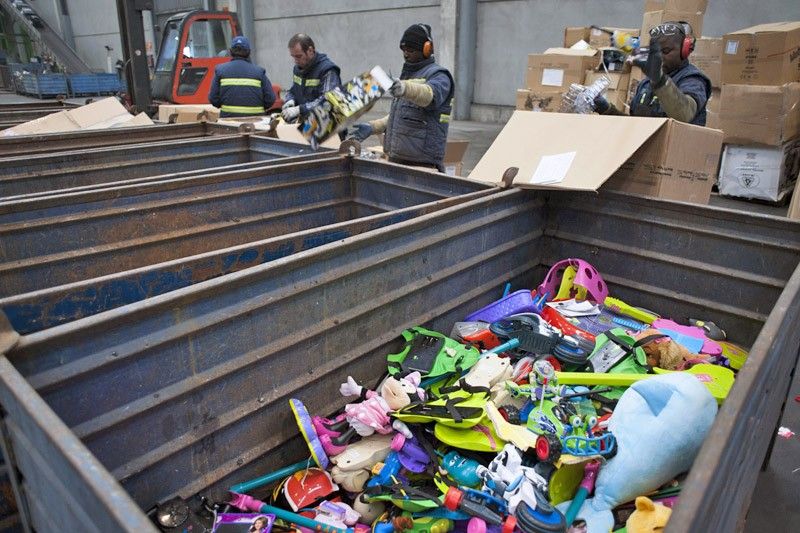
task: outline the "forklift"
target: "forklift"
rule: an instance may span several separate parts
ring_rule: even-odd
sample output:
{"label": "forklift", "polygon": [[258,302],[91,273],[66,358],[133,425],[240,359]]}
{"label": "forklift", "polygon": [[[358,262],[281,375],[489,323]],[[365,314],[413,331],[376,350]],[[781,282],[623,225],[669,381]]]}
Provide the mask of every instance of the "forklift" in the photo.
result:
{"label": "forklift", "polygon": [[[232,38],[241,34],[235,14],[228,11],[207,11],[197,10],[174,15],[166,21],[151,84],[144,49],[144,30],[141,11],[148,8],[148,2],[117,1],[125,54],[125,62],[131,67],[125,70],[129,76],[128,88],[133,103],[139,111],[147,111],[161,103],[190,104],[209,104],[208,97],[216,66],[230,61],[230,45]],[[280,110],[283,102],[279,97],[267,113]],[[273,90],[278,98],[282,89],[279,85],[273,83]]]}

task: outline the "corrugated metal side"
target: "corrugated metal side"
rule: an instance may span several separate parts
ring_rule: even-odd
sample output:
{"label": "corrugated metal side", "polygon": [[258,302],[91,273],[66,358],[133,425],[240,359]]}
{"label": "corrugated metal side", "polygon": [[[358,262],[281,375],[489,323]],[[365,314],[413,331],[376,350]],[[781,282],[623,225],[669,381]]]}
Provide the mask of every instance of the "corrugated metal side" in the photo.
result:
{"label": "corrugated metal side", "polygon": [[10,356],[45,398],[140,504],[147,505],[173,494],[188,494],[221,483],[246,464],[254,470],[267,468],[263,458],[296,434],[285,403],[290,395],[301,394],[315,411],[331,411],[333,402],[342,403],[335,389],[348,371],[370,380],[378,378],[386,345],[405,327],[431,320],[461,305],[472,308],[497,298],[506,279],[529,275],[536,267],[543,226],[541,203],[514,190],[454,207],[316,249],[26,337]]}
{"label": "corrugated metal side", "polygon": [[[800,346],[800,268],[797,268],[786,286],[752,348],[747,362],[737,376],[736,384],[718,414],[710,436],[704,444],[685,483],[685,487],[668,524],[667,533],[703,533],[713,531],[741,531],[764,458],[771,441],[776,438],[777,428],[798,361]],[[798,526],[786,523],[787,531],[794,531]]]}
{"label": "corrugated metal side", "polygon": [[114,480],[85,447],[42,400],[4,356],[0,356],[0,402],[3,407],[3,423],[13,448],[14,462],[23,474],[22,486],[26,494],[33,527],[39,531],[82,531],[89,532],[126,531],[157,532],[152,524],[119,484]]}

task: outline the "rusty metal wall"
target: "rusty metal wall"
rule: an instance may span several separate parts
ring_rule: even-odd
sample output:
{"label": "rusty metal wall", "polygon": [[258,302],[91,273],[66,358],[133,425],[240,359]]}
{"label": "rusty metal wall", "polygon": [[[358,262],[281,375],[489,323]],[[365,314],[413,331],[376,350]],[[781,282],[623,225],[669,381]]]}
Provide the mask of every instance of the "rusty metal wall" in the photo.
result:
{"label": "rusty metal wall", "polygon": [[[796,363],[799,273],[788,282],[800,259],[800,224],[775,218],[754,216],[719,209],[643,199],[620,194],[531,193],[512,189],[278,260],[24,337],[8,356],[12,363],[137,503],[145,507],[176,494],[187,496],[254,476],[304,452],[285,401],[295,395],[307,402],[312,412],[328,413],[340,404],[337,385],[352,373],[358,380],[375,381],[400,329],[422,322],[444,330],[476,308],[497,298],[508,279],[518,287],[536,285],[550,263],[566,255],[583,257],[605,272],[615,294],[638,304],[695,313],[727,324],[737,341],[753,344],[752,354],[698,459],[724,470],[723,481],[694,470],[669,527],[676,531],[712,531],[725,522],[724,511],[744,512],[753,486],[732,481],[753,474],[764,454],[786,388],[757,378],[770,377]],[[28,488],[35,499],[43,489],[35,485]]]}
{"label": "rusty metal wall", "polygon": [[[336,156],[311,162],[284,164],[245,173],[237,173],[213,183],[230,194],[202,195],[193,187],[158,192],[162,194],[177,192],[179,197],[148,192],[144,202],[126,203],[113,210],[0,226],[0,237],[5,242],[0,252],[0,305],[17,331],[25,334],[111,309],[311,248],[442,209],[486,194],[489,187],[428,172],[413,171],[369,162],[357,162],[355,171],[349,157]],[[32,246],[38,235],[50,235],[48,240]]]}
{"label": "rusty metal wall", "polygon": [[214,168],[241,163],[272,160],[278,157],[293,156],[313,153],[309,146],[249,135],[232,134],[164,142],[158,142],[26,156],[17,156],[0,159],[0,198],[139,178],[156,176],[168,173]]}

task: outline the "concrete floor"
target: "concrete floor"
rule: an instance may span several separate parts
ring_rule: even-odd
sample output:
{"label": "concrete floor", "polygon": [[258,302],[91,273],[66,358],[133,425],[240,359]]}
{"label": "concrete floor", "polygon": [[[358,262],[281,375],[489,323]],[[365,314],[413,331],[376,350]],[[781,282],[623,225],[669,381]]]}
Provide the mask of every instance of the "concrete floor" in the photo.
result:
{"label": "concrete floor", "polygon": [[[777,438],[768,467],[759,477],[748,516],[745,531],[749,533],[775,533],[800,531],[800,404],[793,399],[800,394],[800,373],[798,371],[790,388],[781,425],[793,430],[799,434],[791,439]],[[501,124],[466,121],[456,121],[451,124],[449,138],[470,140],[470,144],[463,161],[464,175],[468,174],[490,146],[502,128]],[[713,195],[711,205],[753,213],[785,216],[786,208],[722,197]],[[36,101],[35,99],[9,93],[0,93],[0,104]],[[378,112],[371,112],[364,119],[369,120],[383,116]],[[373,138],[364,144],[369,146],[378,142]],[[75,99],[75,103],[83,103],[83,99]]]}

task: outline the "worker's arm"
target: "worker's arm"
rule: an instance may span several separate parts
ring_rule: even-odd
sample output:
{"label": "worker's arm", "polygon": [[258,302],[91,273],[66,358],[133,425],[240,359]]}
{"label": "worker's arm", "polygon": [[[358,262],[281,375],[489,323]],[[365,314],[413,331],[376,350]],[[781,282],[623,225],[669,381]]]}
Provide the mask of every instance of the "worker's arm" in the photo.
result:
{"label": "worker's arm", "polygon": [[424,108],[430,106],[439,107],[449,95],[452,87],[450,77],[446,74],[441,72],[434,75],[423,83],[400,80],[391,88],[392,96],[401,97],[410,101],[416,105]]}
{"label": "worker's arm", "polygon": [[210,103],[214,106],[218,108],[222,106],[220,91],[220,79],[218,75],[215,70],[215,72],[208,97]]}
{"label": "worker's arm", "polygon": [[321,80],[322,91],[323,95],[312,101],[301,105],[301,115],[306,115],[313,108],[321,103],[325,99],[324,94],[340,86],[341,84],[340,77],[334,68],[325,73]]}
{"label": "worker's arm", "polygon": [[372,134],[379,134],[385,132],[388,124],[389,114],[379,119],[368,122],[372,129]]}
{"label": "worker's arm", "polygon": [[617,108],[606,99],[603,95],[600,95],[594,99],[595,109],[598,114],[605,115],[617,115],[622,116],[626,114]]}
{"label": "worker's arm", "polygon": [[262,69],[261,79],[262,91],[262,96],[264,103],[265,109],[270,109],[275,102],[276,96],[273,90],[271,81],[269,79],[266,74],[266,70]]}
{"label": "worker's arm", "polygon": [[697,114],[699,109],[705,106],[707,101],[705,84],[700,78],[690,77],[681,81],[680,88],[669,77],[661,87],[654,89],[654,94],[658,97],[662,110],[669,117],[682,122],[691,122]]}

